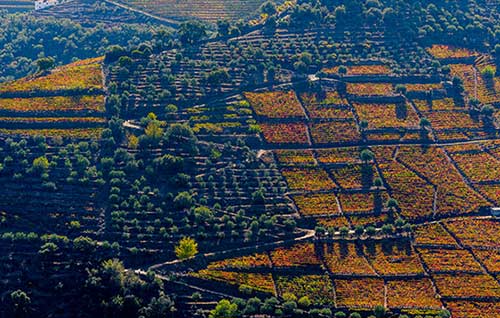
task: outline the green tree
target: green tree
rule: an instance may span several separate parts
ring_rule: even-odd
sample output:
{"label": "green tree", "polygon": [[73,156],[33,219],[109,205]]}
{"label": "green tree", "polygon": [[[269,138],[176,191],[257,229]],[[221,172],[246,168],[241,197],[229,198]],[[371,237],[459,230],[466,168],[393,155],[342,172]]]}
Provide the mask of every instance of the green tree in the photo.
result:
{"label": "green tree", "polygon": [[55,62],[54,58],[50,57],[46,57],[36,60],[35,62],[38,68],[39,73],[40,72],[43,72],[48,70],[54,67],[55,63]]}
{"label": "green tree", "polygon": [[360,131],[363,135],[366,131],[366,128],[367,130],[369,124],[367,120],[363,119],[364,120],[361,120],[359,125],[360,129]]}
{"label": "green tree", "polygon": [[86,252],[88,253],[93,252],[97,245],[97,242],[90,238],[85,236],[79,236],[73,240],[73,245],[75,249],[81,252]]}
{"label": "green tree", "polygon": [[38,252],[40,255],[44,256],[49,257],[54,254],[59,250],[58,246],[55,243],[51,242],[47,242],[41,246]]}
{"label": "green tree", "polygon": [[368,149],[363,149],[360,154],[360,158],[363,162],[365,164],[369,164],[367,163],[374,159],[374,155],[373,152]]}
{"label": "green tree", "polygon": [[48,171],[50,165],[48,159],[44,156],[40,156],[42,157],[35,158],[33,161],[32,168],[34,173],[44,173]]}
{"label": "green tree", "polygon": [[489,65],[488,64],[481,72],[482,76],[485,78],[490,80],[491,79],[494,77],[496,72],[494,67]]}
{"label": "green tree", "polygon": [[337,72],[340,75],[346,75],[348,71],[347,67],[346,67],[342,65],[343,66],[339,66]]}
{"label": "green tree", "polygon": [[197,222],[205,222],[210,221],[213,217],[213,213],[208,207],[204,206],[199,206],[201,207],[196,207],[194,210],[195,220],[196,218]]}
{"label": "green tree", "polygon": [[340,235],[342,237],[346,237],[349,233],[349,228],[344,226],[339,229]]}
{"label": "green tree", "polygon": [[148,141],[153,145],[158,145],[163,135],[163,129],[161,126],[161,122],[155,120],[150,122],[149,123],[145,129],[145,137],[146,135]]}
{"label": "green tree", "polygon": [[264,204],[265,202],[265,198],[264,191],[263,189],[259,189],[252,193],[252,201],[256,204]]}
{"label": "green tree", "polygon": [[206,74],[205,78],[208,85],[212,88],[220,88],[221,83],[227,82],[230,78],[229,74],[226,69],[215,69]]}
{"label": "green tree", "polygon": [[174,303],[169,297],[162,294],[158,297],[153,297],[150,302],[146,307],[141,309],[139,313],[145,318],[163,318],[167,317],[175,311]]}
{"label": "green tree", "polygon": [[10,298],[12,306],[12,311],[14,315],[14,317],[27,317],[28,314],[30,310],[31,300],[30,298],[24,291],[20,290],[16,290],[10,294]]}
{"label": "green tree", "polygon": [[361,225],[357,225],[355,228],[355,234],[359,236],[361,236],[364,232],[364,227]]}
{"label": "green tree", "polygon": [[399,205],[396,199],[392,198],[389,198],[386,204],[387,208],[390,209],[394,209],[392,210],[398,209]]}
{"label": "green tree", "polygon": [[180,40],[183,44],[187,44],[191,45],[197,43],[207,36],[207,31],[206,26],[202,23],[198,21],[188,21],[181,24],[178,30],[178,35]]}
{"label": "green tree", "polygon": [[371,226],[368,226],[366,229],[366,233],[368,236],[372,236],[376,234],[376,230],[375,227]]}
{"label": "green tree", "polygon": [[297,303],[299,307],[304,308],[309,308],[312,304],[312,303],[308,296],[304,296],[300,298]]}
{"label": "green tree", "polygon": [[182,259],[181,260],[190,258],[194,256],[198,253],[198,246],[197,242],[193,239],[188,237],[185,237],[180,240],[179,244],[175,247],[175,253],[178,259]]}
{"label": "green tree", "polygon": [[173,201],[174,205],[177,209],[188,209],[194,204],[194,200],[192,196],[187,192],[183,191],[185,192],[180,192],[174,199]]}
{"label": "green tree", "polygon": [[376,318],[382,318],[386,315],[386,311],[387,312],[385,307],[381,305],[377,305],[374,309],[374,311],[373,311]]}
{"label": "green tree", "polygon": [[429,136],[430,122],[427,118],[423,117],[425,118],[421,118],[419,123],[420,129],[420,134],[422,139],[427,139]]}
{"label": "green tree", "polygon": [[395,88],[396,93],[403,95],[406,94],[407,90],[406,86],[402,84],[397,84]]}
{"label": "green tree", "polygon": [[210,312],[209,317],[210,318],[236,318],[238,315],[238,306],[235,304],[226,299],[222,299],[224,300],[219,301],[215,308]]}
{"label": "green tree", "polygon": [[451,317],[451,313],[447,310],[443,310],[439,313],[439,317],[444,318],[449,318]]}
{"label": "green tree", "polygon": [[188,125],[184,124],[180,124],[176,123],[169,126],[166,131],[164,136],[165,142],[171,146],[179,147],[187,151],[192,154],[196,153],[198,151],[197,144],[197,139],[192,129]]}

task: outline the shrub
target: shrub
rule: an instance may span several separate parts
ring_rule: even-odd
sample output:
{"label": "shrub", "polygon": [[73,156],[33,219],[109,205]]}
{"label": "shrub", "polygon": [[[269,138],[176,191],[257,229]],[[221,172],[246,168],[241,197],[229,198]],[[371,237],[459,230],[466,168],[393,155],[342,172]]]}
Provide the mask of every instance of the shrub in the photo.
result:
{"label": "shrub", "polygon": [[175,253],[178,258],[182,260],[190,258],[194,256],[198,253],[198,246],[197,242],[193,239],[188,237],[185,237],[180,240],[179,244],[175,247]]}
{"label": "shrub", "polygon": [[495,68],[492,66],[486,66],[481,72],[482,76],[487,79],[492,79],[494,77],[495,73]]}

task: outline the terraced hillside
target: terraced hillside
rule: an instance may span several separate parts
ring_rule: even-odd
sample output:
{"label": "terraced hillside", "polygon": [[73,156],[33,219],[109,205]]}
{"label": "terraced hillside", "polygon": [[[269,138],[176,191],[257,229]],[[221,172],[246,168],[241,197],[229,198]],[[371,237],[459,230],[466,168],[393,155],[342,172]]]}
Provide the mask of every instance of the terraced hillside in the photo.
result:
{"label": "terraced hillside", "polygon": [[[220,25],[219,36],[204,33],[197,23],[182,25],[201,32],[188,39],[182,31],[170,35],[162,28],[149,40],[129,50],[113,46],[104,57],[81,61],[0,85],[0,178],[4,189],[0,194],[0,272],[8,273],[0,278],[0,316],[22,316],[31,311],[50,317],[151,317],[404,318],[477,318],[498,316],[500,297],[500,218],[495,207],[500,205],[500,80],[499,9],[495,1],[311,1],[305,0],[247,24]],[[162,2],[140,3],[149,11]]]}
{"label": "terraced hillside", "polygon": [[50,136],[89,138],[97,138],[106,124],[102,66],[102,57],[80,61],[18,80],[0,84],[0,133],[7,135],[15,135],[19,134],[33,136],[37,135]]}
{"label": "terraced hillside", "polygon": [[[384,240],[381,234],[379,240],[356,240],[353,234],[346,234],[343,239],[321,240],[309,243],[301,243],[248,255],[211,262],[205,268],[191,274],[189,279],[192,283],[207,286],[226,293],[236,292],[235,286],[245,284],[254,291],[282,297],[292,294],[299,298],[306,297],[316,304],[333,307],[339,310],[355,310],[368,314],[376,305],[382,305],[394,312],[409,315],[439,315],[444,307],[448,308],[454,317],[480,317],[475,315],[495,316],[498,312],[497,302],[500,296],[500,285],[497,278],[498,266],[493,259],[498,260],[498,243],[494,243],[500,225],[497,220],[464,218],[423,225],[416,228],[415,237],[411,240],[404,234],[395,234],[400,237]],[[487,229],[487,233],[478,233],[479,228]]]}
{"label": "terraced hillside", "polygon": [[[338,67],[327,66],[313,77],[290,82],[286,80],[242,93],[185,108],[178,112],[178,120],[187,121],[198,138],[220,142],[244,138],[263,160],[276,166],[284,180],[285,194],[293,210],[298,227],[316,233],[278,243],[204,254],[183,263],[161,263],[150,267],[163,276],[177,272],[183,284],[228,298],[257,296],[263,299],[274,296],[283,301],[305,297],[317,308],[328,308],[332,311],[368,313],[380,305],[390,314],[439,317],[448,309],[455,317],[465,317],[477,311],[495,315],[500,287],[494,261],[500,254],[500,246],[495,242],[499,219],[490,216],[490,208],[499,204],[498,124],[496,107],[485,107],[498,104],[498,95],[495,87],[483,85],[486,77],[480,70],[491,55],[448,45],[434,44],[422,49],[451,70],[451,74],[420,74],[408,69],[402,76],[386,59],[344,64],[345,73]],[[208,188],[209,175],[196,180],[196,191],[218,199],[217,192]],[[452,83],[451,75],[462,80]],[[461,52],[460,56],[448,57],[454,52]]]}

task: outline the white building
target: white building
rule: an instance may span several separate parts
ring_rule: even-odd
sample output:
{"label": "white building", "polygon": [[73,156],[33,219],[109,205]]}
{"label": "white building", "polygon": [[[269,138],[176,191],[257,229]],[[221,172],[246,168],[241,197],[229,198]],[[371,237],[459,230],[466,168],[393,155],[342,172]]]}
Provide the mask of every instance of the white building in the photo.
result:
{"label": "white building", "polygon": [[66,2],[65,0],[36,0],[35,3],[35,10],[39,10],[53,6],[57,5],[61,3]]}

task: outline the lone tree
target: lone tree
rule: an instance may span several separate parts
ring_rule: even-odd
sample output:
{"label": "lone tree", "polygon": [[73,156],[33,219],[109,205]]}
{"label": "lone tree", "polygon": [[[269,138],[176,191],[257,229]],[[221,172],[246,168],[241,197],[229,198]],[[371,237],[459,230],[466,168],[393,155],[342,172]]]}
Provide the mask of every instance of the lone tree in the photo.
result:
{"label": "lone tree", "polygon": [[275,3],[271,1],[268,1],[263,4],[262,5],[260,9],[262,13],[269,15],[273,15],[273,14],[277,13],[276,5]]}
{"label": "lone tree", "polygon": [[192,45],[200,41],[206,37],[207,33],[205,25],[198,21],[188,21],[181,24],[178,31],[178,35],[180,40],[183,44],[188,44]]}
{"label": "lone tree", "polygon": [[373,160],[374,156],[373,152],[368,149],[363,149],[360,154],[360,158],[363,162],[363,164],[361,168],[362,181],[363,187],[370,187],[373,183],[373,169],[369,162]]}
{"label": "lone tree", "polygon": [[405,85],[399,84],[397,85],[396,85],[395,89],[396,93],[397,93],[401,95],[405,95],[407,93],[407,89]]}
{"label": "lone tree", "polygon": [[387,311],[385,307],[381,305],[376,305],[373,311],[375,317],[379,318],[383,318],[386,314]]}
{"label": "lone tree", "polygon": [[[494,50],[495,61],[496,65],[500,65],[500,44],[496,44]],[[497,67],[496,74],[499,75],[500,73],[500,67]]]}
{"label": "lone tree", "polygon": [[28,315],[30,311],[31,300],[30,298],[24,291],[20,290],[16,290],[10,294],[10,298],[12,307],[12,311],[13,317],[28,317]]}
{"label": "lone tree", "polygon": [[419,125],[420,127],[420,133],[421,139],[427,139],[429,138],[429,134],[430,122],[427,118],[421,118]]}
{"label": "lone tree", "polygon": [[488,65],[481,71],[481,75],[486,79],[488,80],[492,80],[494,78],[496,71],[496,69],[492,66]]}
{"label": "lone tree", "polygon": [[386,205],[388,209],[398,210],[396,209],[398,209],[399,205],[396,199],[392,198],[389,198],[387,201]]}
{"label": "lone tree", "polygon": [[481,114],[483,117],[483,119],[484,125],[486,129],[490,129],[494,127],[494,108],[490,105],[484,105],[481,110]]}
{"label": "lone tree", "polygon": [[37,174],[39,174],[46,173],[48,170],[50,165],[48,159],[44,156],[40,156],[42,157],[35,158],[33,161],[32,167],[32,171]]}
{"label": "lone tree", "polygon": [[206,81],[208,85],[212,88],[219,88],[220,90],[220,86],[223,82],[227,82],[230,78],[229,73],[224,69],[214,69],[205,76]]}
{"label": "lone tree", "polygon": [[374,159],[374,155],[373,152],[368,149],[363,149],[360,154],[360,158],[366,166],[370,161]]}
{"label": "lone tree", "polygon": [[38,68],[39,73],[40,72],[44,72],[54,67],[55,63],[55,62],[54,58],[50,57],[45,57],[39,59],[35,62]]}
{"label": "lone tree", "polygon": [[194,256],[198,253],[198,246],[197,242],[193,239],[188,237],[185,237],[180,240],[179,244],[175,247],[175,253],[178,258],[182,260],[190,258]]}
{"label": "lone tree", "polygon": [[359,126],[360,132],[364,137],[366,133],[366,131],[369,125],[368,121],[363,119],[362,121],[361,119]]}

